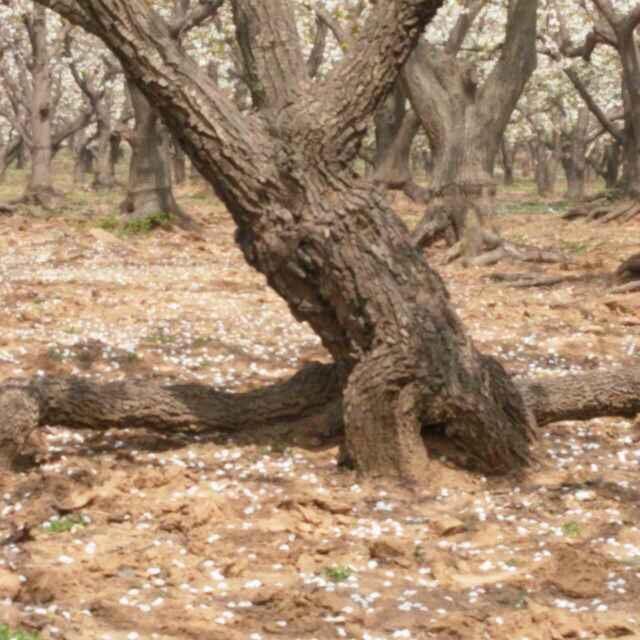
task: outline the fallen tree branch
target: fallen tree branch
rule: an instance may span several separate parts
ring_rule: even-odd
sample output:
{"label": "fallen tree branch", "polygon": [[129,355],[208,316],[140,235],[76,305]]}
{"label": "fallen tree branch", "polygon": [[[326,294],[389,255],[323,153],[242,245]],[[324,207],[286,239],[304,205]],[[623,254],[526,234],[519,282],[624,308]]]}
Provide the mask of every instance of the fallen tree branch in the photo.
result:
{"label": "fallen tree branch", "polygon": [[[102,431],[121,428],[145,428],[162,432],[183,432],[190,433],[251,431],[269,425],[294,421],[310,416],[322,417],[316,423],[320,436],[332,436],[342,431],[341,396],[346,376],[344,366],[313,363],[304,368],[290,379],[255,391],[235,393],[223,392],[204,385],[186,384],[163,386],[147,381],[129,381],[110,383],[98,383],[76,378],[39,379],[26,383],[10,383],[0,386],[0,467],[10,467],[23,452],[33,432],[39,427],[53,425]],[[604,416],[633,417],[640,412],[640,366],[535,380],[518,380],[516,384],[539,426],[563,420],[584,420]]]}

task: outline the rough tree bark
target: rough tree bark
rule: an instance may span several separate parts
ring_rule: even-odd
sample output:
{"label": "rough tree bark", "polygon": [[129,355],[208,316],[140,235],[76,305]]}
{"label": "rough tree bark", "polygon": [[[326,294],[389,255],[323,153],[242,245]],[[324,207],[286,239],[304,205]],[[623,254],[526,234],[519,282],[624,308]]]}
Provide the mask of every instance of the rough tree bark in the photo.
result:
{"label": "rough tree bark", "polygon": [[[40,426],[61,424],[69,428],[101,431],[123,428],[142,428],[165,433],[253,432],[258,429],[306,420],[319,438],[335,438],[343,433],[342,410],[343,373],[336,364],[308,364],[290,380],[255,391],[231,393],[196,384],[162,386],[146,381],[130,381],[102,384],[79,378],[37,379],[28,384],[10,382],[0,386],[0,414],[4,416],[0,431],[0,469],[19,465],[33,448],[34,433]],[[640,368],[585,373],[577,376],[518,382],[518,388],[539,426],[559,421],[586,420],[604,415],[632,418],[640,412]]]}
{"label": "rough tree bark", "polygon": [[382,194],[366,182],[357,181],[351,168],[366,130],[366,120],[395,85],[399,71],[441,2],[437,0],[394,0],[374,5],[355,46],[324,80],[309,83],[290,4],[284,0],[234,0],[233,8],[254,103],[261,111],[260,117],[244,117],[193,61],[175,44],[165,23],[149,9],[146,0],[38,0],[99,36],[120,59],[129,77],[154,104],[196,166],[227,206],[237,225],[236,239],[248,262],[266,276],[268,284],[286,300],[294,316],[312,327],[337,363],[343,408],[345,451],[362,473],[399,476],[411,481],[429,481],[428,456],[420,432],[431,425],[443,426],[483,471],[508,471],[527,463],[535,420],[519,389],[497,362],[478,353],[451,306],[443,282],[413,247],[408,230],[389,208]]}
{"label": "rough tree bark", "polygon": [[423,424],[446,424],[449,431],[485,469],[506,470],[526,463],[533,422],[516,388],[503,370],[494,368],[477,352],[449,303],[443,283],[413,248],[406,228],[389,209],[385,199],[368,183],[357,183],[350,169],[366,129],[365,121],[395,84],[399,71],[426,24],[441,4],[438,0],[399,0],[375,6],[354,48],[326,79],[309,85],[291,7],[284,1],[235,0],[233,8],[254,103],[262,112],[261,119],[244,117],[172,40],[167,28],[142,0],[90,0],[81,2],[42,0],[101,37],[123,63],[129,77],[155,105],[196,166],[226,204],[238,227],[236,238],[249,263],[266,275],[269,284],[287,301],[294,316],[309,323],[345,372],[344,407],[346,450],[362,472],[400,476],[414,480],[428,478],[428,457],[420,435]]}

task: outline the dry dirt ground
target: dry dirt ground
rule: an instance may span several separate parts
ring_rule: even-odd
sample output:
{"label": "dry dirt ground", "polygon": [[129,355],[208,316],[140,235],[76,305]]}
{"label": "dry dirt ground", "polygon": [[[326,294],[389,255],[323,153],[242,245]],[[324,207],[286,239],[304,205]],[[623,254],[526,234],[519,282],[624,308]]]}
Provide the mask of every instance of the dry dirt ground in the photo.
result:
{"label": "dry dirt ground", "polygon": [[[442,460],[433,461],[433,484],[416,490],[381,481],[364,481],[336,467],[336,447],[305,436],[304,423],[235,439],[214,434],[207,438],[169,437],[131,430],[97,434],[46,427],[38,467],[0,477],[0,637],[39,638],[78,640],[239,640],[352,638],[359,640],[410,638],[517,640],[640,637],[640,425],[614,418],[582,423],[562,423],[540,430],[539,464],[521,478],[495,479],[459,472]],[[196,232],[158,230],[151,235],[122,237],[95,226],[115,209],[117,196],[72,192],[65,212],[49,218],[34,210],[0,218],[0,379],[68,373],[106,381],[134,375],[165,380],[197,380],[231,389],[260,385],[289,375],[305,361],[327,357],[312,332],[292,320],[285,306],[246,265],[233,245],[231,221],[201,185],[182,189],[181,201],[204,225]],[[552,203],[537,203],[526,185],[503,196],[496,219],[508,238],[564,249],[576,264],[545,268],[510,264],[471,269],[445,264],[439,248],[428,257],[448,281],[454,302],[482,349],[500,356],[515,374],[558,376],[587,369],[640,363],[640,294],[609,295],[604,277],[625,256],[637,251],[640,227],[562,222]],[[550,288],[515,289],[491,280],[490,275],[537,270],[594,277]],[[397,198],[396,209],[412,225],[419,211]],[[19,180],[10,180],[2,195],[19,190]]]}

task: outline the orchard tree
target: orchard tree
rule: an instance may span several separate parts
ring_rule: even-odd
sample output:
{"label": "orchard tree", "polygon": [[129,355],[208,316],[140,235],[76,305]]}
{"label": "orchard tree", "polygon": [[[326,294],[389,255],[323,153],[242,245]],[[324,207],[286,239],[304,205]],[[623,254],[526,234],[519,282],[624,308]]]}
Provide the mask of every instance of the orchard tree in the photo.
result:
{"label": "orchard tree", "polygon": [[78,93],[70,89],[68,70],[64,54],[64,41],[69,29],[55,16],[39,5],[23,2],[11,7],[0,9],[4,21],[0,30],[0,54],[3,63],[0,67],[5,99],[2,109],[2,116],[12,124],[15,135],[5,148],[0,168],[18,160],[22,149],[27,148],[31,161],[29,180],[22,201],[50,207],[60,194],[53,188],[51,180],[51,160],[67,140],[88,126],[93,116],[93,109],[79,97]]}
{"label": "orchard tree", "polygon": [[451,305],[444,284],[413,246],[408,230],[369,181],[359,180],[351,169],[371,115],[394,86],[400,70],[442,2],[438,0],[393,0],[373,5],[353,46],[324,78],[311,83],[291,4],[285,0],[233,0],[232,9],[243,48],[255,112],[243,114],[174,40],[168,22],[150,8],[147,0],[38,0],[102,39],[120,60],[127,76],[157,108],[170,130],[227,207],[237,226],[236,239],[248,262],[266,276],[268,284],[286,300],[295,318],[309,323],[333,357],[334,364],[308,367],[286,384],[239,396],[186,386],[161,389],[138,381],[106,387],[78,380],[48,380],[3,389],[0,400],[6,415],[13,415],[3,429],[46,422],[99,428],[133,425],[224,428],[249,416],[252,424],[299,414],[303,410],[320,410],[330,400],[332,417],[344,420],[344,455],[363,473],[393,475],[412,481],[429,480],[429,467],[422,432],[441,427],[464,450],[468,463],[489,472],[510,471],[528,463],[534,424],[563,416],[588,417],[601,412],[625,415],[638,409],[640,375],[634,371],[527,386],[516,385],[497,361],[478,353]]}

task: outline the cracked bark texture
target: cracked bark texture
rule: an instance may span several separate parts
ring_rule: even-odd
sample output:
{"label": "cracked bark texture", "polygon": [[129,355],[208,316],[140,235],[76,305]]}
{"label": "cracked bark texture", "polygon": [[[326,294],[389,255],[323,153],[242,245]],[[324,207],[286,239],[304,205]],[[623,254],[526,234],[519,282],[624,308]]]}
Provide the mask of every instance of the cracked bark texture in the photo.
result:
{"label": "cracked bark texture", "polygon": [[265,275],[270,286],[285,299],[295,317],[310,324],[347,377],[344,392],[345,442],[357,468],[366,473],[399,476],[407,480],[426,481],[429,476],[427,452],[416,436],[417,424],[444,424],[486,471],[509,470],[527,463],[533,423],[518,389],[501,367],[479,354],[451,306],[443,282],[413,247],[407,227],[393,214],[382,194],[365,181],[358,181],[351,168],[366,131],[366,120],[393,88],[399,72],[442,0],[396,0],[375,4],[353,47],[325,79],[309,82],[290,4],[284,0],[235,0],[233,4],[244,61],[258,113],[244,117],[207,76],[172,40],[168,25],[141,0],[37,0],[99,36],[120,60],[128,77],[154,105],[191,160],[226,205],[237,226],[236,239],[248,263]]}

